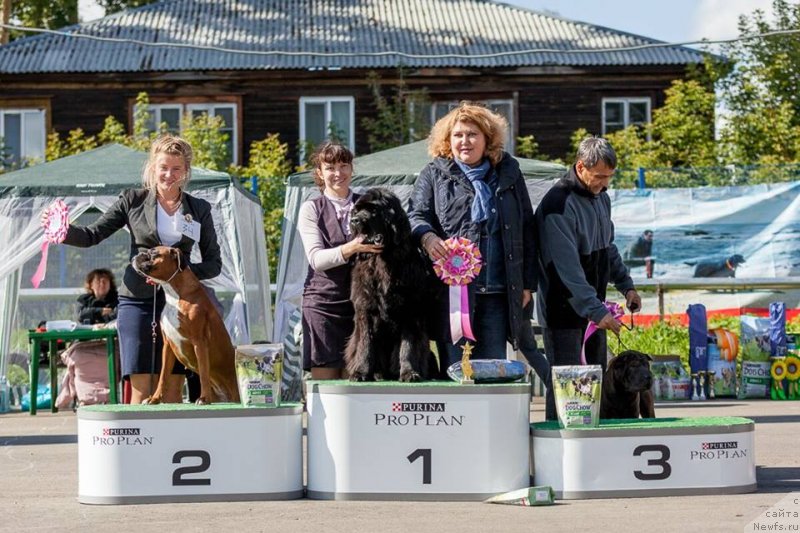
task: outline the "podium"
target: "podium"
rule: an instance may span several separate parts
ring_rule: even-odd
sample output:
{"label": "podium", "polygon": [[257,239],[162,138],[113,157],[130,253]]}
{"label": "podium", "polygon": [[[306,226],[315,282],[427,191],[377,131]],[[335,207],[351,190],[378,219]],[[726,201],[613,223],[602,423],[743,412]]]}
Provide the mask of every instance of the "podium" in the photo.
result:
{"label": "podium", "polygon": [[602,420],[598,428],[578,428],[560,429],[555,421],[531,424],[535,485],[551,485],[558,499],[609,498],[709,494],[728,494],[752,492],[756,490],[754,424],[752,420],[738,417],[701,417],[628,420]]}
{"label": "podium", "polygon": [[529,418],[530,384],[522,383],[483,385],[463,385],[453,382],[428,382],[413,384],[394,382],[360,383],[345,381],[310,381],[308,385],[308,498],[317,499],[356,500],[481,500],[496,494],[529,486]]}
{"label": "podium", "polygon": [[79,479],[78,502],[88,504],[127,504],[212,501],[275,500],[299,498],[303,497],[302,462],[302,405],[290,404],[274,408],[244,408],[239,404],[215,404],[204,406],[189,404],[164,404],[160,405],[96,405],[78,408],[78,467]]}

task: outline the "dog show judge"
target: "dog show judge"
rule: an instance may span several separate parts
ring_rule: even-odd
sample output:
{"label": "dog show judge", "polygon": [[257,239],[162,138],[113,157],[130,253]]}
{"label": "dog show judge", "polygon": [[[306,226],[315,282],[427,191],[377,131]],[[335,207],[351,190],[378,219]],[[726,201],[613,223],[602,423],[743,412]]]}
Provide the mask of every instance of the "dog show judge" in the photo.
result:
{"label": "dog show judge", "polygon": [[[176,136],[164,135],[153,141],[143,175],[143,188],[123,191],[118,198],[98,220],[87,226],[70,225],[63,244],[81,247],[93,247],[124,227],[128,228],[131,240],[130,258],[159,245],[170,246],[180,250],[187,265],[200,281],[216,277],[221,271],[222,261],[209,203],[185,192],[185,188],[191,177],[192,149],[189,143]],[[158,323],[165,302],[164,293],[150,280],[137,273],[129,262],[125,270],[119,290],[119,303],[117,317],[123,379],[129,380],[131,389],[130,403],[141,403],[151,395],[151,374],[159,375],[163,343],[160,328],[156,337],[155,357],[153,362],[151,322]],[[182,401],[181,393],[185,369],[177,362],[171,374],[173,395],[163,400],[174,403]],[[191,250],[196,243],[203,261],[194,264],[189,261]]]}
{"label": "dog show judge", "polygon": [[[480,273],[468,286],[471,324],[476,340],[473,358],[505,359],[507,341],[520,350],[543,381],[549,386],[549,365],[537,347],[530,321],[533,306],[532,293],[536,288],[536,257],[533,212],[528,192],[518,162],[502,149],[508,125],[504,118],[480,105],[463,102],[434,125],[429,137],[429,152],[433,159],[420,173],[409,201],[409,216],[413,233],[432,261],[445,257],[444,239],[463,236],[478,245],[483,261]],[[455,346],[450,338],[446,286],[442,283],[439,337],[440,376],[447,380],[445,371],[449,365],[461,359],[463,340]]]}
{"label": "dog show judge", "polygon": [[605,306],[607,287],[610,281],[625,298],[628,311],[637,312],[641,309],[641,299],[615,244],[610,199],[606,192],[615,171],[617,160],[614,150],[604,138],[589,137],[580,142],[575,163],[545,195],[537,208],[536,216],[541,264],[537,307],[540,323],[544,328],[545,353],[552,365],[579,365],[584,333],[590,320],[601,329],[589,338],[585,347],[586,363],[600,365],[606,370],[606,329],[619,334],[622,325]]}
{"label": "dog show judge", "polygon": [[314,180],[322,195],[302,203],[299,214],[298,227],[309,267],[305,282],[302,302],[303,368],[310,371],[313,379],[327,380],[344,378],[344,353],[347,341],[354,329],[354,310],[350,297],[352,258],[356,253],[380,253],[382,246],[362,243],[362,237],[353,238],[350,227],[350,213],[358,197],[350,188],[353,171],[353,153],[343,145],[325,141],[311,157]]}

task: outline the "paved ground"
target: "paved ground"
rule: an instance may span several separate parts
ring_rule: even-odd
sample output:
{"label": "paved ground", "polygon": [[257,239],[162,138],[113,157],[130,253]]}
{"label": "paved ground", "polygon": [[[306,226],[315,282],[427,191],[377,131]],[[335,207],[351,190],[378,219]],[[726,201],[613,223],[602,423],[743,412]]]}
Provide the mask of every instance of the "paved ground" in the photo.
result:
{"label": "paved ground", "polygon": [[[621,532],[696,531],[744,531],[745,526],[792,491],[800,491],[800,402],[747,402],[718,400],[714,402],[659,406],[660,416],[746,416],[756,421],[756,458],[759,489],[756,494],[566,501],[550,507],[527,508],[477,503],[331,502],[304,500],[281,502],[247,502],[143,505],[137,506],[91,506],[77,503],[77,451],[76,418],[73,413],[41,413],[34,417],[20,413],[0,415],[0,483],[4,488],[0,500],[0,531],[165,531],[378,532],[508,532],[555,531],[576,532],[613,530]],[[543,407],[538,397],[532,406],[531,421],[543,420]],[[800,519],[782,519],[785,530],[800,531]]]}

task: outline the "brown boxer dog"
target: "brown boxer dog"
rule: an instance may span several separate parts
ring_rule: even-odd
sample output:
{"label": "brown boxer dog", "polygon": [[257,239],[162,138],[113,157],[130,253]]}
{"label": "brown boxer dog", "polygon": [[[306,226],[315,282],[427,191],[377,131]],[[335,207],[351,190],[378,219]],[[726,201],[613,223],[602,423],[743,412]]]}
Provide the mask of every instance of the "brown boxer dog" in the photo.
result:
{"label": "brown boxer dog", "polygon": [[650,367],[651,356],[631,349],[621,353],[610,361],[603,378],[601,396],[600,419],[617,419],[644,418],[655,418],[654,402],[651,388],[653,379]]}
{"label": "brown boxer dog", "polygon": [[179,250],[161,245],[136,255],[132,262],[134,269],[141,274],[159,283],[165,292],[166,302],[160,321],[164,344],[162,355],[162,366],[157,388],[146,403],[153,404],[161,403],[164,391],[164,383],[176,360],[199,375],[202,393],[195,403],[200,405],[223,401],[240,402],[235,369],[235,351],[221,316],[210,299],[205,289],[185,263]]}

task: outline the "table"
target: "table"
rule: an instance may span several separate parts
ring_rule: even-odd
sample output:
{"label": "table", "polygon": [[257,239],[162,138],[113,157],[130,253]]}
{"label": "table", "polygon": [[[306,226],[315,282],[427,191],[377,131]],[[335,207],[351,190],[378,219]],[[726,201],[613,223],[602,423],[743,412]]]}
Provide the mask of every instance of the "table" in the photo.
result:
{"label": "table", "polygon": [[37,398],[39,362],[41,350],[40,345],[42,340],[49,343],[49,360],[51,387],[51,412],[56,413],[58,410],[55,404],[58,389],[56,365],[57,349],[57,340],[68,342],[90,340],[100,340],[105,339],[107,348],[110,392],[110,400],[111,404],[117,404],[117,391],[115,353],[115,340],[117,336],[117,330],[113,328],[106,328],[102,329],[92,329],[56,330],[43,332],[29,331],[29,342],[32,346],[32,355],[30,367],[30,414],[35,415],[37,410],[36,406]]}

